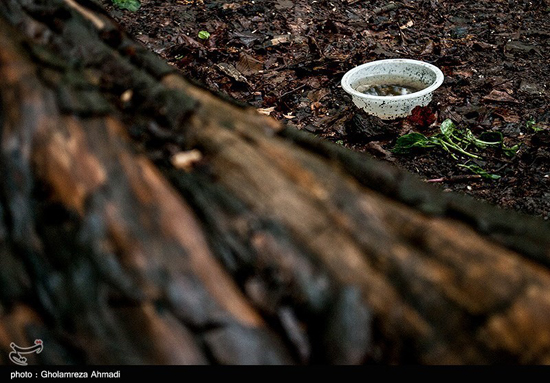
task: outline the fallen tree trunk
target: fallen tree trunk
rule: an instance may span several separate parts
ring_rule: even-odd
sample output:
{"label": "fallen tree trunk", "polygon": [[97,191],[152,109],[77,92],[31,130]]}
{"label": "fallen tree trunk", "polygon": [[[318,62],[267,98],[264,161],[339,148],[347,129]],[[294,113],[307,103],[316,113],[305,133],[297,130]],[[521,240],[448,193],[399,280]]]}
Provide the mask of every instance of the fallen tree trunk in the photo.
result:
{"label": "fallen tree trunk", "polygon": [[145,364],[410,363],[550,363],[550,227],[544,222],[432,188],[406,172],[281,125],[247,107],[223,100],[181,78],[172,68],[126,36],[92,0],[4,0],[0,6],[0,170],[0,362],[9,364],[10,341],[25,347],[39,337],[44,343],[44,352],[28,357],[31,363]]}

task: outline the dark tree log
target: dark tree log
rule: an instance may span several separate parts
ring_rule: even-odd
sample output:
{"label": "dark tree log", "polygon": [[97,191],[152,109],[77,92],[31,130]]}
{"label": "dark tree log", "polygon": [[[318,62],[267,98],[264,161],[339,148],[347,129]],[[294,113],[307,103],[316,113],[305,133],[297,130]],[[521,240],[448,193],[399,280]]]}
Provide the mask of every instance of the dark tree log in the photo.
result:
{"label": "dark tree log", "polygon": [[126,36],[93,0],[3,0],[0,11],[0,363],[9,363],[10,341],[25,347],[41,337],[45,351],[31,357],[30,363],[148,364],[409,363],[550,363],[550,227],[540,219],[520,215],[430,187],[408,173],[279,124],[247,107],[218,97],[184,80],[175,70]]}

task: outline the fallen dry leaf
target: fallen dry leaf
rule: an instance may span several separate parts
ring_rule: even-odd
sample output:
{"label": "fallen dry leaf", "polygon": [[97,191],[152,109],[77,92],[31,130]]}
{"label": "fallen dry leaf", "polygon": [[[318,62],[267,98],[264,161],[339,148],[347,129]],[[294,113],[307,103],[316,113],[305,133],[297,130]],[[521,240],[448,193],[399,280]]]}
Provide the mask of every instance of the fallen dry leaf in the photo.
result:
{"label": "fallen dry leaf", "polygon": [[242,5],[243,4],[235,3],[229,3],[227,4],[223,4],[222,9],[226,10],[229,9],[233,10],[236,9],[240,8]]}
{"label": "fallen dry leaf", "polygon": [[322,105],[320,102],[316,101],[317,102],[313,102],[310,106],[310,108],[313,112],[313,110],[319,109],[323,106]]}
{"label": "fallen dry leaf", "polygon": [[236,65],[236,69],[244,75],[248,76],[259,73],[263,68],[263,62],[260,61],[249,55],[245,53],[241,53],[238,63]]}
{"label": "fallen dry leaf", "polygon": [[181,169],[187,172],[191,171],[195,163],[199,162],[203,158],[202,154],[198,149],[194,149],[189,151],[180,152],[172,156],[171,161],[172,165],[177,169]]}
{"label": "fallen dry leaf", "polygon": [[274,46],[285,43],[292,43],[303,44],[307,43],[308,39],[307,37],[296,35],[287,34],[285,35],[278,35],[269,41],[272,46]]}
{"label": "fallen dry leaf", "polygon": [[270,107],[268,108],[258,108],[257,110],[260,114],[269,115],[275,110],[275,107]]}
{"label": "fallen dry leaf", "polygon": [[497,48],[497,45],[487,43],[480,41],[475,41],[473,44],[474,47],[477,47],[481,49],[485,49],[492,50]]}
{"label": "fallen dry leaf", "polygon": [[421,52],[421,56],[422,55],[432,54],[434,49],[434,42],[431,40],[429,40],[426,45],[425,49]]}
{"label": "fallen dry leaf", "polygon": [[458,75],[462,77],[467,78],[471,77],[473,75],[473,71],[469,70],[454,70],[453,73],[454,75]]}
{"label": "fallen dry leaf", "polygon": [[402,30],[409,28],[414,25],[414,23],[411,19],[410,21],[403,25],[399,27]]}
{"label": "fallen dry leaf", "polygon": [[204,45],[199,42],[191,37],[186,35],[187,34],[180,34],[177,38],[176,40],[178,44],[186,45],[193,48],[204,49]]}
{"label": "fallen dry leaf", "polygon": [[307,97],[307,98],[313,102],[316,102],[321,101],[324,97],[330,93],[328,89],[326,88],[321,88],[321,89],[308,92]]}
{"label": "fallen dry leaf", "polygon": [[127,103],[128,102],[132,99],[133,95],[133,91],[130,89],[127,90],[121,94],[120,98],[123,103]]}
{"label": "fallen dry leaf", "polygon": [[518,103],[518,101],[504,91],[492,90],[489,95],[484,96],[483,99],[485,100],[499,102],[507,102]]}
{"label": "fallen dry leaf", "polygon": [[493,115],[494,114],[502,118],[505,122],[510,123],[516,123],[520,122],[520,116],[515,113],[509,110],[501,108],[498,108],[493,111]]}
{"label": "fallen dry leaf", "polygon": [[248,83],[248,81],[233,65],[226,63],[219,63],[215,65],[218,68],[225,74],[237,81],[245,83]]}
{"label": "fallen dry leaf", "polygon": [[279,10],[286,10],[291,8],[294,7],[294,2],[289,0],[278,0],[276,5],[275,6],[276,9]]}

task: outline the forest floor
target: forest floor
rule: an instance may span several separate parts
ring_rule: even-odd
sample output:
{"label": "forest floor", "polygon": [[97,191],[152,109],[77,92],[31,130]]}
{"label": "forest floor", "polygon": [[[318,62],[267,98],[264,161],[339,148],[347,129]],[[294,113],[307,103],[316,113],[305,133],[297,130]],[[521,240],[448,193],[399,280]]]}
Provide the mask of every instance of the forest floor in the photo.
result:
{"label": "forest floor", "polygon": [[[220,1],[216,0],[142,0],[140,8],[135,12],[113,8],[111,0],[101,0],[114,18],[147,47],[181,70],[185,76],[203,84],[208,88],[253,106],[263,113],[356,151],[369,153],[378,158],[406,168],[443,189],[465,193],[493,204],[550,219],[550,50],[550,1],[482,0],[474,1],[414,0],[405,1],[321,0],[317,1],[289,0]],[[358,64],[389,58],[409,58],[429,62],[439,67],[445,75],[445,83],[435,92],[432,102],[415,117],[386,122],[369,116],[354,106],[339,84],[343,74]],[[469,129],[476,137],[489,132],[495,137],[502,135],[506,147],[520,146],[515,154],[501,148],[467,148],[476,158],[449,153],[440,148],[417,149],[407,155],[392,152],[398,137],[415,131],[430,136],[439,133],[440,123],[449,117],[460,129]]]}

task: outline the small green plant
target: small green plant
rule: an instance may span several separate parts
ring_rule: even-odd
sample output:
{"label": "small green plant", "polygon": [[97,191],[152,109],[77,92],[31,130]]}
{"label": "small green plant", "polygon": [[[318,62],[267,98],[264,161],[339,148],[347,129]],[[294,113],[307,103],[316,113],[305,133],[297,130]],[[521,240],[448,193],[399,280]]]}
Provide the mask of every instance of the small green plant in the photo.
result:
{"label": "small green plant", "polygon": [[534,118],[530,118],[527,122],[526,124],[526,128],[529,129],[531,129],[536,133],[544,130],[544,128],[538,127]]}
{"label": "small green plant", "polygon": [[489,173],[479,166],[474,164],[472,164],[468,165],[467,163],[465,164],[459,164],[456,166],[461,167],[467,169],[471,171],[476,174],[480,175],[481,177],[494,180],[499,179],[502,177],[500,175],[492,174]]}
{"label": "small green plant", "polygon": [[419,133],[415,132],[399,137],[392,151],[395,153],[402,154],[410,152],[413,148],[427,148],[440,147],[451,155],[454,159],[458,159],[455,153],[459,153],[472,158],[481,159],[479,155],[472,153],[470,148],[485,149],[488,147],[499,147],[508,155],[514,155],[519,148],[518,144],[512,147],[506,147],[503,142],[503,135],[499,132],[488,132],[481,135],[480,138],[474,136],[470,129],[459,129],[449,118],[441,123],[439,134],[429,137]]}
{"label": "small green plant", "polygon": [[113,5],[114,5],[120,9],[125,9],[134,12],[138,10],[141,6],[141,4],[139,0],[112,0]]}
{"label": "small green plant", "polygon": [[198,32],[198,38],[204,40],[205,40],[209,39],[210,35],[211,34],[207,31],[203,31],[205,30]]}
{"label": "small green plant", "polygon": [[[439,147],[449,153],[453,159],[458,160],[457,153],[476,159],[481,159],[480,155],[476,153],[490,147],[496,147],[502,149],[507,156],[513,156],[518,152],[519,144],[509,148],[503,143],[504,138],[501,132],[486,132],[477,137],[472,133],[470,129],[460,129],[449,119],[447,119],[440,124],[440,133],[433,136],[428,137],[420,133],[415,132],[402,136],[398,138],[392,152],[399,154],[403,154],[408,153],[416,148],[430,148]],[[470,165],[466,164],[457,165],[489,179],[497,179],[501,176],[489,173],[477,165]],[[475,154],[471,151],[476,150]]]}

